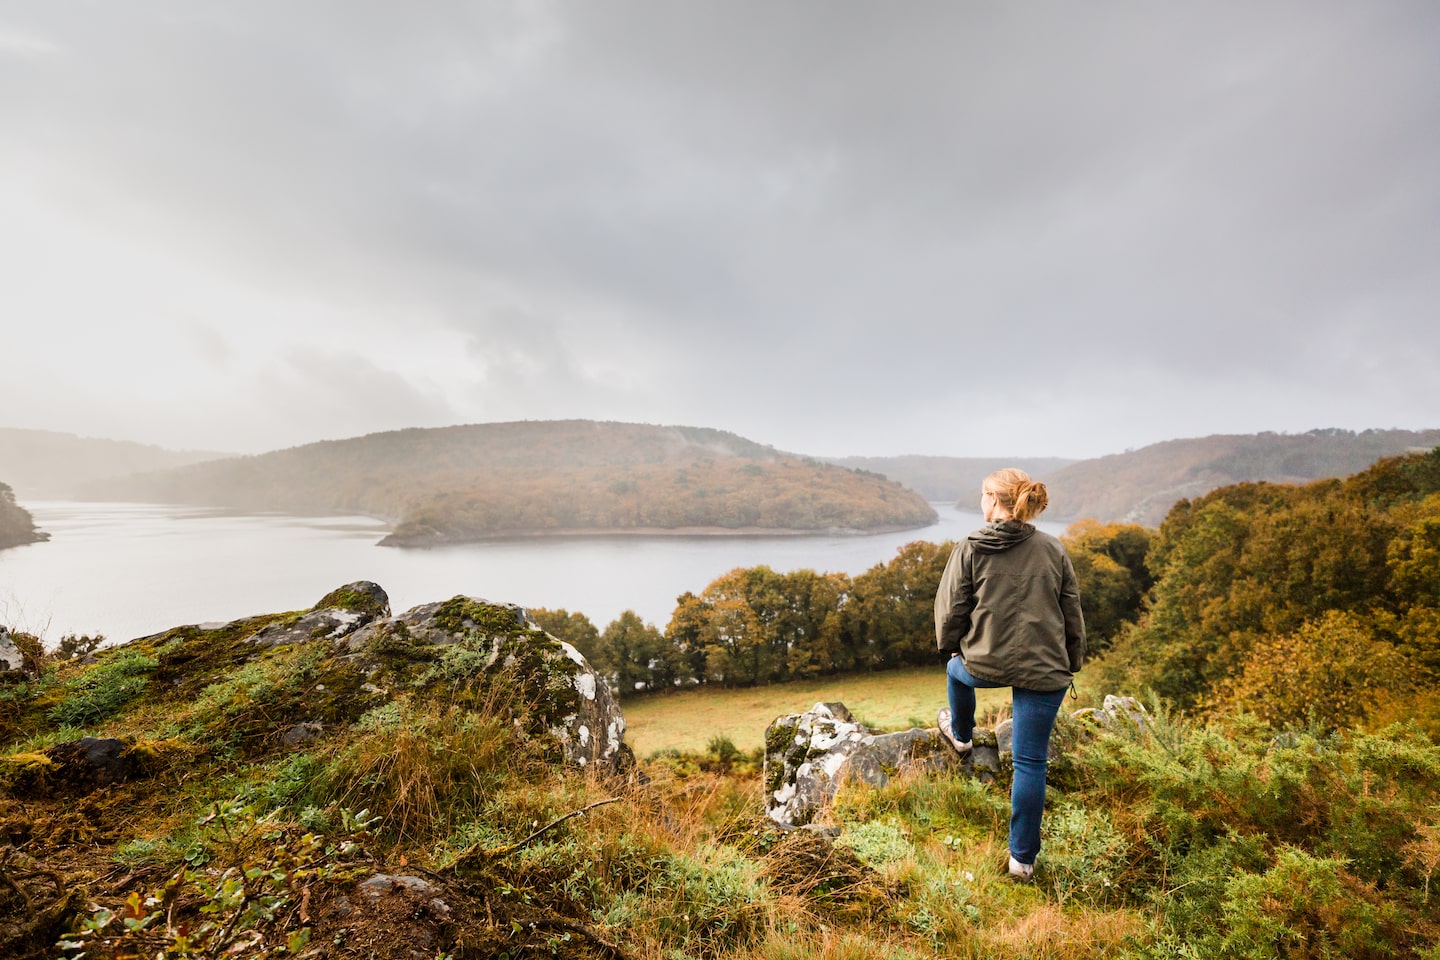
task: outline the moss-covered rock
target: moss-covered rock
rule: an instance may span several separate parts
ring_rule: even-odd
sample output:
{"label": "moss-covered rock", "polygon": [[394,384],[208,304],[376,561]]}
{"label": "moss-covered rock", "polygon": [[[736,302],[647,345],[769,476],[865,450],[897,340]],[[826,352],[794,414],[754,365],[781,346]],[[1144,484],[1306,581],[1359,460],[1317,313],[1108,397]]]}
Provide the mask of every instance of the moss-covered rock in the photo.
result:
{"label": "moss-covered rock", "polygon": [[479,707],[501,695],[533,733],[556,737],[566,757],[580,764],[625,762],[630,754],[623,741],[625,723],[618,703],[601,677],[574,647],[544,632],[520,606],[457,595],[449,600],[420,605],[397,616],[364,625],[339,645],[372,686],[390,689],[416,689]]}
{"label": "moss-covered rock", "polygon": [[960,760],[942,741],[937,731],[916,729],[888,734],[873,731],[856,721],[842,703],[818,703],[808,712],[779,717],[767,728],[764,773],[766,814],[777,824],[785,828],[806,825],[832,800],[842,783],[852,778],[880,787],[902,771],[912,769],[938,770],[960,765]]}
{"label": "moss-covered rock", "polygon": [[218,756],[257,756],[285,746],[285,736],[299,724],[316,724],[329,736],[400,695],[417,695],[474,711],[499,707],[513,714],[531,734],[553,739],[560,753],[582,764],[627,761],[622,714],[608,687],[577,651],[539,629],[519,606],[463,597],[423,605],[391,618],[383,589],[359,581],[330,592],[312,610],[247,617],[220,625],[184,625],[98,652],[91,662],[69,661],[51,666],[39,681],[22,671],[0,705],[0,726],[12,743],[67,725],[95,734],[130,729],[178,737]]}
{"label": "moss-covered rock", "polygon": [[330,591],[312,607],[312,612],[330,609],[339,609],[363,614],[372,619],[389,617],[391,613],[388,595],[379,585],[369,581],[356,581]]}

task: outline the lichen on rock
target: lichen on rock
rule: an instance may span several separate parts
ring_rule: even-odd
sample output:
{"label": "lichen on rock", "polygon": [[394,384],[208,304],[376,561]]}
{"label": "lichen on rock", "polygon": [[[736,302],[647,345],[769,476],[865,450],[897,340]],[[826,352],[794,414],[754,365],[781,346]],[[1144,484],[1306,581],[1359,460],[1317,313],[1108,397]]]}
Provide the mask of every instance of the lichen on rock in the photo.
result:
{"label": "lichen on rock", "polygon": [[766,813],[779,827],[790,828],[807,825],[834,797],[843,783],[851,779],[882,787],[892,777],[905,770],[939,770],[958,765],[960,761],[935,731],[918,729],[888,734],[874,731],[855,720],[842,703],[818,703],[808,712],[779,717],[766,729],[764,771]]}

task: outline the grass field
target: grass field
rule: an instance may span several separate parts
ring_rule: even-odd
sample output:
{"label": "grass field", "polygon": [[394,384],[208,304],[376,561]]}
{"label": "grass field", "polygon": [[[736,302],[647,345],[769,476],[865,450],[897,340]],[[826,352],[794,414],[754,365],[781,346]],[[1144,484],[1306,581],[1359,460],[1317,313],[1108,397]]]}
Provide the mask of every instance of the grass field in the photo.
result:
{"label": "grass field", "polygon": [[[942,666],[914,668],[731,690],[705,687],[621,701],[627,725],[626,740],[641,759],[667,749],[702,753],[711,739],[722,735],[747,752],[762,746],[765,728],[779,715],[803,712],[819,701],[841,701],[863,724],[889,731],[934,726],[937,710],[946,704],[946,679]],[[978,691],[979,715],[1009,704],[1009,689]]]}

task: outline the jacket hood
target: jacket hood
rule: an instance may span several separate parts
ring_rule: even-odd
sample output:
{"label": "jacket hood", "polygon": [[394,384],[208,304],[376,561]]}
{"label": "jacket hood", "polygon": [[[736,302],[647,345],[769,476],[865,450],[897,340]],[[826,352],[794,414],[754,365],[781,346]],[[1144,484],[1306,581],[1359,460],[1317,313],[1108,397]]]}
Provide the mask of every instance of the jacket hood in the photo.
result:
{"label": "jacket hood", "polygon": [[1012,520],[1000,520],[988,524],[984,527],[969,534],[967,540],[972,543],[977,551],[983,553],[1000,553],[1030,538],[1036,532],[1036,527],[1030,524]]}

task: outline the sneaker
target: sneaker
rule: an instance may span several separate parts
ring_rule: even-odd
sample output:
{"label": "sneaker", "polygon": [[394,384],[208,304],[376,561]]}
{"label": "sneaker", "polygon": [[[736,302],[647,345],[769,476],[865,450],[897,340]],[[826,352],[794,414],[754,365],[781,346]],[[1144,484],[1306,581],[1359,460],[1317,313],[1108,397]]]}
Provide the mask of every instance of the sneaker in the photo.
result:
{"label": "sneaker", "polygon": [[1021,863],[1012,856],[1009,860],[1009,864],[1008,871],[1010,876],[1022,881],[1028,881],[1033,877],[1034,865]]}
{"label": "sneaker", "polygon": [[941,734],[945,741],[951,745],[961,757],[967,756],[972,750],[973,746],[973,740],[959,741],[953,732],[951,720],[951,712],[949,708],[941,708],[937,716],[937,723]]}

